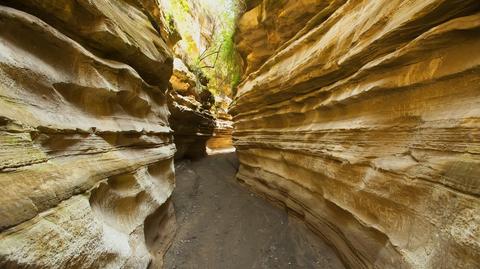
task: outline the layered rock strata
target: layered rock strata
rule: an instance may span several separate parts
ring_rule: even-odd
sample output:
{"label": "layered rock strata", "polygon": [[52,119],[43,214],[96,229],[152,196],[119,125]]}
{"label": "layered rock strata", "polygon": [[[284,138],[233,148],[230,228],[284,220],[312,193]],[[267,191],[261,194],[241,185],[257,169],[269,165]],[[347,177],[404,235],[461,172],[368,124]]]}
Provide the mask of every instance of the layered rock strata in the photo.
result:
{"label": "layered rock strata", "polygon": [[215,118],[210,109],[214,102],[213,96],[206,88],[205,83],[201,81],[200,76],[193,74],[183,62],[180,58],[174,59],[174,67],[173,74],[170,80],[172,87],[168,94],[168,105],[172,114],[170,118],[170,123],[175,133],[174,135],[177,151],[175,155],[175,159],[186,158],[198,158],[206,155],[206,144],[208,140],[212,135],[215,127]]}
{"label": "layered rock strata", "polygon": [[215,127],[212,135],[209,139],[206,144],[207,148],[213,150],[231,148],[233,147],[232,136],[233,129],[233,125],[230,114],[224,114],[218,116],[215,121]]}
{"label": "layered rock strata", "polygon": [[173,157],[175,150],[169,124],[166,91],[171,73],[173,58],[167,46],[150,17],[137,1],[70,1],[65,0],[47,1],[24,0],[0,2],[12,7],[0,6],[0,185],[0,268],[143,268],[160,265],[163,252],[168,245],[173,230],[172,207],[168,201],[174,186]]}
{"label": "layered rock strata", "polygon": [[[235,124],[234,139],[241,163],[237,178],[254,190],[283,205],[306,222],[336,248],[346,265],[352,268],[480,268],[480,262],[480,92],[480,5],[478,1],[415,0],[411,1],[376,1],[348,0],[330,15],[319,20],[315,16],[294,37],[281,47],[257,70],[246,77],[241,85],[231,110]],[[276,11],[272,20],[281,19]]]}
{"label": "layered rock strata", "polygon": [[145,6],[153,5],[157,0],[143,0],[99,1],[77,0],[73,1],[61,0],[50,1],[34,0],[22,0],[18,1],[6,0],[1,0],[0,3],[22,10],[34,15],[48,23],[96,54],[105,58],[115,60],[129,65],[135,69],[147,83],[164,87],[167,85],[172,72],[172,57],[159,29],[165,29],[164,25],[159,25],[160,19],[154,21],[156,12],[149,13]]}
{"label": "layered rock strata", "polygon": [[311,27],[324,20],[334,12],[339,7],[347,1],[345,0],[284,0],[280,1],[274,0],[262,0],[258,1],[247,1],[247,11],[238,19],[236,41],[237,48],[243,59],[245,64],[246,73],[250,73],[260,67],[268,58],[274,54],[276,50],[296,35],[301,35],[300,30],[305,27],[307,23]]}
{"label": "layered rock strata", "polygon": [[230,104],[232,100],[227,97],[222,97],[218,96],[220,97],[216,97],[215,107],[215,111],[214,115],[216,120],[215,121],[215,127],[213,131],[212,137],[207,141],[207,149],[214,150],[232,148],[233,146],[232,138],[233,128],[232,116],[227,111]]}

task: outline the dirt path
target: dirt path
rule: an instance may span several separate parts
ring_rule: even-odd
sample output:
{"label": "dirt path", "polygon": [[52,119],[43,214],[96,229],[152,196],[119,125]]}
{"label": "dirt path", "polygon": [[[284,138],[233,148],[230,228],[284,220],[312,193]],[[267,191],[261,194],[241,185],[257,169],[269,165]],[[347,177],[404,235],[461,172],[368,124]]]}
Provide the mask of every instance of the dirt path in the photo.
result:
{"label": "dirt path", "polygon": [[178,231],[175,239],[165,258],[165,269],[211,269],[308,268],[344,268],[339,260],[331,249],[300,222],[291,218],[282,210],[273,206],[264,200],[250,193],[236,182],[234,178],[238,164],[234,153],[223,153],[205,158],[198,161],[182,161],[176,165],[177,188],[173,196],[178,225]]}

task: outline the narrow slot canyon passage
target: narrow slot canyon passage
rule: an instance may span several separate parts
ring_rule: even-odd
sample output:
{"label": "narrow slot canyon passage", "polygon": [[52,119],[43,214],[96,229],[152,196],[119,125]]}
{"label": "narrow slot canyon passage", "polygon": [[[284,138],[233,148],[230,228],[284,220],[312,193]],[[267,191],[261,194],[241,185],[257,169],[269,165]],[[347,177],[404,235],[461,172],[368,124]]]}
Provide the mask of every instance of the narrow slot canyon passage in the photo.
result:
{"label": "narrow slot canyon passage", "polygon": [[238,167],[238,162],[235,151],[227,153],[217,153],[195,161],[185,160],[180,161],[175,165],[176,175],[176,187],[172,195],[177,221],[177,232],[172,244],[165,257],[165,269],[194,269],[198,268],[213,269],[227,268],[231,269],[298,268],[312,268],[335,269],[345,268],[332,249],[300,221],[288,215],[286,211],[255,195],[237,181],[235,177]]}
{"label": "narrow slot canyon passage", "polygon": [[480,0],[0,0],[0,269],[380,269],[480,269]]}

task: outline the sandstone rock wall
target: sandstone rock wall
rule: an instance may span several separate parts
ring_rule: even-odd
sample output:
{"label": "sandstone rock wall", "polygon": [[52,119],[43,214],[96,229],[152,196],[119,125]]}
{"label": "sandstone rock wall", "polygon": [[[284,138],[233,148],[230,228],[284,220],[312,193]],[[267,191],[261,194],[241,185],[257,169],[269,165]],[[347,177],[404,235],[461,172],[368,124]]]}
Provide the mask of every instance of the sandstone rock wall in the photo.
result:
{"label": "sandstone rock wall", "polygon": [[337,8],[343,4],[347,0],[262,0],[260,1],[247,1],[247,10],[240,18],[237,25],[236,43],[238,51],[242,55],[245,65],[245,72],[249,73],[259,68],[268,58],[274,54],[276,50],[297,34],[301,35],[300,30],[308,24],[313,26],[324,20],[334,12]]}
{"label": "sandstone rock wall", "polygon": [[[231,110],[235,121],[234,140],[241,163],[238,178],[254,190],[285,206],[330,242],[335,247],[347,266],[354,268],[480,268],[480,2],[472,0],[375,0],[348,0],[331,13],[319,8],[316,12],[330,16],[315,16],[287,42],[278,48],[258,69],[250,67],[250,72],[241,85]],[[281,21],[290,14],[281,8],[269,14],[268,6],[263,21]],[[269,28],[257,27],[258,35],[263,41],[269,34]],[[240,31],[239,41],[251,38],[246,31]]]}
{"label": "sandstone rock wall", "polygon": [[139,1],[107,0],[98,1],[76,0],[57,0],[51,1],[24,0],[20,1],[0,1],[0,185],[0,268],[145,268],[150,264],[158,267],[173,231],[173,208],[168,201],[174,186],[173,157],[175,149],[168,121],[169,115],[166,92],[172,69],[173,58],[153,19],[159,14],[149,13]]}
{"label": "sandstone rock wall", "polygon": [[232,121],[230,115],[226,115],[223,117],[217,118],[215,122],[215,127],[212,135],[209,139],[206,144],[207,148],[211,150],[233,148],[232,134],[233,130],[233,126]]}
{"label": "sandstone rock wall", "polygon": [[175,143],[177,150],[174,158],[179,159],[184,157],[189,158],[198,158],[206,155],[206,144],[208,139],[212,136],[215,125],[215,118],[210,109],[215,101],[213,95],[208,91],[198,75],[193,74],[183,62],[180,58],[174,59],[174,67],[173,74],[170,80],[173,88],[168,92],[168,105],[171,112],[170,122],[174,132]]}
{"label": "sandstone rock wall", "polygon": [[217,150],[222,149],[233,148],[233,143],[232,139],[233,127],[232,116],[228,112],[228,108],[232,100],[227,97],[223,97],[217,96],[215,104],[215,111],[214,115],[216,120],[215,121],[215,127],[213,131],[212,137],[207,141],[207,148],[211,150]]}

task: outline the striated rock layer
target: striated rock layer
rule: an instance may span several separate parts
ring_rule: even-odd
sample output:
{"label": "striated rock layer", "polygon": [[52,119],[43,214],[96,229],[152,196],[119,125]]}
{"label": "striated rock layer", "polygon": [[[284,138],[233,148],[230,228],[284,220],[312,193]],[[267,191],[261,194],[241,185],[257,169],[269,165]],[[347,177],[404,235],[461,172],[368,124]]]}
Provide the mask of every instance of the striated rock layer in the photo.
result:
{"label": "striated rock layer", "polygon": [[223,97],[217,96],[215,104],[215,127],[213,131],[212,137],[207,141],[207,149],[212,150],[225,149],[229,148],[233,148],[232,135],[233,131],[233,127],[232,116],[228,114],[227,110],[232,100],[227,97]]}
{"label": "striated rock layer", "polygon": [[274,0],[263,0],[259,1],[247,1],[247,10],[238,21],[237,25],[236,46],[244,61],[247,74],[259,68],[269,57],[273,55],[278,48],[282,46],[289,40],[296,35],[300,35],[309,28],[308,27],[301,32],[299,31],[307,25],[312,26],[328,17],[340,6],[347,0],[284,0],[280,1]]}
{"label": "striated rock layer", "polygon": [[[241,163],[237,178],[253,189],[282,204],[305,221],[336,248],[346,265],[352,268],[480,268],[480,3],[475,0],[379,0],[375,1],[349,0],[323,19],[314,18],[288,42],[280,48],[257,70],[247,76],[239,87],[238,94],[231,109],[235,121],[234,141]],[[280,18],[281,11],[271,13]]]}
{"label": "striated rock layer", "polygon": [[172,88],[168,93],[168,105],[172,114],[169,120],[174,131],[175,143],[177,150],[175,157],[176,159],[185,158],[198,158],[206,155],[206,143],[213,133],[215,125],[215,118],[210,109],[215,101],[213,96],[206,88],[199,77],[191,72],[181,59],[175,57],[173,74],[170,80]]}
{"label": "striated rock layer", "polygon": [[24,0],[0,2],[12,7],[0,6],[0,185],[0,268],[145,268],[149,265],[160,266],[162,257],[174,230],[173,208],[168,201],[174,186],[173,157],[175,150],[169,124],[166,91],[172,68],[173,57],[151,18],[155,13],[147,14],[138,1],[106,0],[102,1],[64,0],[49,1]]}
{"label": "striated rock layer", "polygon": [[212,135],[208,140],[206,144],[207,148],[212,150],[219,149],[232,148],[233,146],[232,137],[233,127],[230,115],[226,114],[227,115],[220,115],[216,118],[215,123],[215,127]]}

